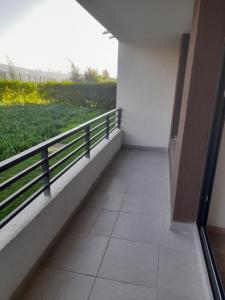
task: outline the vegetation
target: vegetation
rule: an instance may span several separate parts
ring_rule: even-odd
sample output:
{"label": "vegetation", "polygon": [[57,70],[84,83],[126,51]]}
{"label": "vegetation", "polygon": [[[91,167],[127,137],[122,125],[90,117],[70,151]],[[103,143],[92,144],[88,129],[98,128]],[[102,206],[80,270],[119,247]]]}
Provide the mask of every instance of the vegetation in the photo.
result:
{"label": "vegetation", "polygon": [[104,112],[104,109],[95,109],[82,107],[78,108],[73,106],[63,105],[58,104],[52,105],[47,104],[45,105],[22,105],[0,106],[0,117],[1,121],[0,134],[1,138],[0,147],[0,160],[3,160],[33,146],[54,136],[78,125],[90,119],[91,119]]}
{"label": "vegetation", "polygon": [[72,82],[76,82],[79,83],[83,81],[83,77],[78,67],[76,66],[75,65],[71,60],[69,60],[71,65],[70,81],[71,80]]}
{"label": "vegetation", "polygon": [[[105,112],[101,109],[79,108],[72,106],[55,104],[57,105],[32,105],[27,105],[20,105],[2,106],[0,112],[0,117],[3,125],[0,129],[1,142],[0,145],[0,160],[7,158],[17,153],[78,125]],[[5,199],[37,176],[42,173],[41,166],[17,181],[1,192],[0,197],[0,201]],[[41,159],[40,154],[39,154],[27,159],[19,164],[2,173],[0,179],[0,183],[3,182]],[[42,186],[40,181],[1,211],[0,209],[0,220],[35,192]],[[84,141],[80,141],[79,143],[69,147],[50,161],[50,166],[54,164],[71,151],[80,145]],[[83,148],[77,155],[72,157],[53,171],[51,173],[51,179],[74,159],[85,150]],[[82,133],[79,133],[74,136],[63,141],[65,144]],[[53,149],[49,148],[50,152],[56,151],[53,146]]]}
{"label": "vegetation", "polygon": [[84,74],[82,74],[78,67],[69,59],[70,64],[71,66],[70,79],[72,82],[81,83],[103,83],[116,82],[115,79],[111,78],[109,73],[107,69],[103,70],[102,74],[100,74],[97,69],[88,67],[85,71]]}
{"label": "vegetation", "polygon": [[8,105],[17,104],[65,104],[97,108],[111,109],[115,107],[116,97],[116,83],[112,82],[93,84],[85,83],[59,82],[33,83],[9,80],[0,80],[0,104]]}
{"label": "vegetation", "polygon": [[[12,80],[0,80],[0,118],[1,122],[0,133],[0,161],[5,159],[76,126],[105,112],[105,111],[115,107],[116,89],[116,82],[94,83],[55,82],[39,83],[31,83]],[[20,179],[2,191],[0,195],[0,201],[5,199],[37,176],[42,173],[41,166],[24,177]],[[0,183],[3,182],[34,163],[40,160],[40,153],[33,157],[29,158],[6,171],[0,174]],[[6,207],[0,211],[0,220],[3,218],[41,187],[41,181],[20,196]],[[85,141],[81,140],[79,143],[71,146],[50,160],[50,167]],[[50,176],[53,177],[85,150],[83,149],[51,172]],[[71,137],[61,143],[66,144],[70,141]],[[93,135],[102,130],[101,126]],[[98,138],[104,136],[104,129],[101,134]],[[56,149],[49,149],[50,152],[58,150]],[[91,144],[95,143],[97,139],[94,139]],[[106,71],[105,75],[105,79],[108,75]]]}

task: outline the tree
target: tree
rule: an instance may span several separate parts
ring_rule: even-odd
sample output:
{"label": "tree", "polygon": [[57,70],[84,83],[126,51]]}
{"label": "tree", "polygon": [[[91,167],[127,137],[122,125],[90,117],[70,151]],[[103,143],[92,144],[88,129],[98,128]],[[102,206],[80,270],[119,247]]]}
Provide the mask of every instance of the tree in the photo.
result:
{"label": "tree", "polygon": [[7,61],[8,71],[12,80],[16,80],[17,79],[16,74],[16,70],[14,62],[10,59],[11,58],[7,56]]}
{"label": "tree", "polygon": [[111,77],[110,79],[110,75],[107,69],[106,69],[102,71],[102,79],[105,81],[110,81]]}
{"label": "tree", "polygon": [[70,80],[74,82],[81,82],[83,81],[83,77],[81,73],[80,72],[79,68],[69,59],[69,61],[71,65]]}
{"label": "tree", "polygon": [[97,70],[98,69],[94,69],[89,67],[84,73],[84,78],[85,82],[90,83],[96,83],[100,82],[100,76]]}

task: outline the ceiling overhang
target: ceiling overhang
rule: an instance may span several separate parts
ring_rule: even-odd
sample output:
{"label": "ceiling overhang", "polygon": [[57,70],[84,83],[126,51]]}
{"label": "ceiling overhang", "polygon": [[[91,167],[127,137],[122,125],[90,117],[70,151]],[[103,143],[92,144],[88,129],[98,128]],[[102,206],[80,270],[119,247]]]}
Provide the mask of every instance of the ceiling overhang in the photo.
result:
{"label": "ceiling overhang", "polygon": [[182,33],[189,32],[191,29],[194,0],[77,0],[85,9],[119,40],[146,40],[169,39],[178,39]]}

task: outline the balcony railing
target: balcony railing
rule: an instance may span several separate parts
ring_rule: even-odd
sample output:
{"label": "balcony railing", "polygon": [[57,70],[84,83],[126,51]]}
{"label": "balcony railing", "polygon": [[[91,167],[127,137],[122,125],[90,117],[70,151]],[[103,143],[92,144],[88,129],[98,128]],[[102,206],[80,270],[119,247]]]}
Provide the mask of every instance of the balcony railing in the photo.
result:
{"label": "balcony railing", "polygon": [[120,127],[121,121],[121,109],[114,109],[81,125],[40,144],[18,154],[0,163],[0,193],[0,229],[4,226],[38,196],[43,193],[47,196],[51,195],[51,185],[70,168],[85,156],[89,158],[91,155],[91,150],[104,139],[108,139],[111,132]]}

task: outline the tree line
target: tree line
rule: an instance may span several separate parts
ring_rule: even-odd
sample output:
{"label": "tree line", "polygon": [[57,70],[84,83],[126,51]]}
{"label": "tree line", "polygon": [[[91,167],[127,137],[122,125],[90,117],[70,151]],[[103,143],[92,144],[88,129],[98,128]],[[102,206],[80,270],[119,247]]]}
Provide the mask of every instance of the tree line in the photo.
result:
{"label": "tree line", "polygon": [[98,83],[111,82],[115,82],[115,79],[111,78],[109,73],[107,69],[103,70],[102,73],[99,73],[97,69],[89,67],[85,70],[83,74],[81,72],[79,68],[70,60],[69,59],[71,66],[70,76],[69,78],[72,82],[81,83]]}

